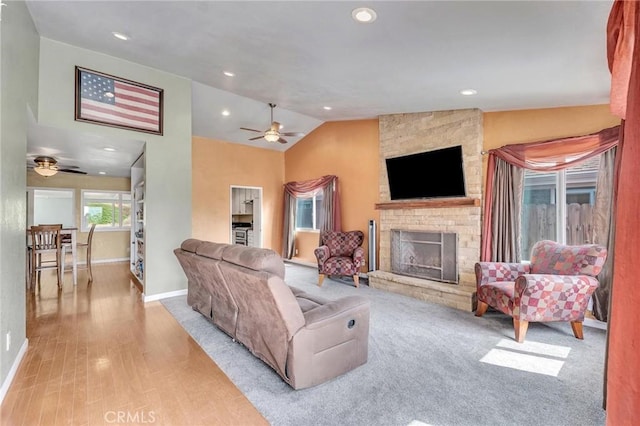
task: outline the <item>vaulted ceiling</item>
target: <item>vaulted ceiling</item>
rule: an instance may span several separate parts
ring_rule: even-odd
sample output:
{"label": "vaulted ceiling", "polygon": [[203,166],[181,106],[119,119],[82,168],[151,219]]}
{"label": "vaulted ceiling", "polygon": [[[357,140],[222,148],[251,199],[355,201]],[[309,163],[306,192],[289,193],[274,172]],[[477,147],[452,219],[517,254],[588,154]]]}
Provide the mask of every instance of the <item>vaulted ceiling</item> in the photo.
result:
{"label": "vaulted ceiling", "polygon": [[[385,114],[469,108],[491,111],[608,103],[609,83],[605,46],[606,24],[612,1],[495,1],[373,1],[369,3],[348,1],[31,1],[27,3],[40,35],[184,76],[193,80],[193,134],[283,151],[301,138],[291,138],[288,145],[268,144],[263,140],[247,142],[256,135],[238,128],[266,129],[269,125],[269,101],[277,104],[275,119],[285,125],[283,131],[309,132],[325,121],[370,118]],[[366,5],[374,9],[378,17],[373,23],[358,23],[352,17],[352,10]],[[113,37],[112,32],[124,33],[130,37],[126,42]],[[460,95],[462,89],[475,89],[475,96]],[[224,71],[235,73],[234,77],[225,76]]]}

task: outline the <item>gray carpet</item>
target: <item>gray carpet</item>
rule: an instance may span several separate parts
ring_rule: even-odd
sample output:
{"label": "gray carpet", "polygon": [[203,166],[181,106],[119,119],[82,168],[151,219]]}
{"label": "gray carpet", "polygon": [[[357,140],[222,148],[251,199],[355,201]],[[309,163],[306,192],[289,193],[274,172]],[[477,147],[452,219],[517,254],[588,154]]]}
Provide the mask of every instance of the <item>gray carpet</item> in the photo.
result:
{"label": "gray carpet", "polygon": [[[498,342],[513,343],[513,330],[510,318],[491,311],[477,319],[473,314],[362,286],[357,290],[349,281],[326,279],[322,288],[316,286],[317,274],[313,268],[287,264],[286,282],[307,292],[333,299],[352,294],[363,295],[371,300],[371,316],[368,363],[328,383],[296,392],[285,384],[275,372],[186,305],[186,296],[164,299],[163,304],[272,425],[407,425],[413,421],[434,425],[604,425],[605,414],[601,407],[605,338],[605,331],[585,327],[583,342],[574,338],[569,323],[531,324],[525,340],[530,343],[537,342],[571,348],[567,356],[526,354],[522,349],[497,348]],[[548,360],[561,368],[557,377],[489,364],[479,361],[492,350],[508,357]]]}

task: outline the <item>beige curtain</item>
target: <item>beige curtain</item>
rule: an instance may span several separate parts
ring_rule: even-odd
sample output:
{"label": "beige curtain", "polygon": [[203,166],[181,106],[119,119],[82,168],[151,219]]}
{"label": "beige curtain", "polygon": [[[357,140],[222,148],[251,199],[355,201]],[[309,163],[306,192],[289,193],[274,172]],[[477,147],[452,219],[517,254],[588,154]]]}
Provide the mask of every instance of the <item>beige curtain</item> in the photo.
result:
{"label": "beige curtain", "polygon": [[598,278],[600,284],[594,293],[593,298],[593,313],[596,318],[606,322],[608,318],[609,299],[613,274],[613,254],[615,227],[614,205],[613,201],[614,169],[615,165],[617,148],[613,148],[601,155],[596,187],[596,194],[593,218],[594,234],[594,243],[600,244],[608,248],[608,256],[604,266]]}
{"label": "beige curtain", "polygon": [[495,177],[492,197],[493,205],[492,225],[491,260],[499,262],[517,262],[521,261],[520,244],[520,228],[522,201],[524,174],[523,169],[496,157],[495,164]]}

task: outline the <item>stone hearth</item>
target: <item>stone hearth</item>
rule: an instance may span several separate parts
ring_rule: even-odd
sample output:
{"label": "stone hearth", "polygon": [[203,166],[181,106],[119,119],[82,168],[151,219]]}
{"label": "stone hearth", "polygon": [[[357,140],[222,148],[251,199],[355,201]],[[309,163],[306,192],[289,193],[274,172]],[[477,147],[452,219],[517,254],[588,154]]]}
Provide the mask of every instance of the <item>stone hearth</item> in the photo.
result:
{"label": "stone hearth", "polygon": [[[481,197],[482,161],[481,156],[483,136],[482,114],[480,110],[443,111],[423,113],[386,115],[379,118],[380,140],[380,201],[387,204],[390,200],[385,159],[453,146],[462,145],[463,163],[467,195],[473,202],[462,206],[453,199],[449,206],[445,198],[436,206],[422,206],[418,203],[385,207],[380,213],[380,259],[378,271],[369,272],[369,285],[373,287],[469,311],[473,310],[475,286],[474,264],[478,261],[480,252],[481,212],[479,201]],[[457,238],[458,285],[395,274],[391,273],[391,230],[455,233]]]}

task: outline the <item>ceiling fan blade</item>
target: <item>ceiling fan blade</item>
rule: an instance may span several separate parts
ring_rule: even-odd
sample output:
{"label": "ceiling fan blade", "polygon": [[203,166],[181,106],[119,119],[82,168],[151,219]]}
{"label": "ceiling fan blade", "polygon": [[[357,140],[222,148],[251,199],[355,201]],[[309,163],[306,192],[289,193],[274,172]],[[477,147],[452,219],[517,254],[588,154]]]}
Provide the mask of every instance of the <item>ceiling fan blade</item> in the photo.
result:
{"label": "ceiling fan blade", "polygon": [[88,173],[80,170],[66,169],[58,169],[58,172],[61,172],[79,174],[85,175]]}
{"label": "ceiling fan blade", "polygon": [[280,137],[278,140],[279,143],[284,144],[288,143],[289,142],[284,139]]}
{"label": "ceiling fan blade", "polygon": [[300,137],[305,135],[304,133],[300,132],[285,132],[283,133],[280,134],[284,136]]}
{"label": "ceiling fan blade", "polygon": [[252,138],[248,139],[251,141],[261,139],[265,136],[263,136],[262,135],[257,137]]}
{"label": "ceiling fan blade", "polygon": [[68,169],[79,169],[79,166],[71,165],[62,165],[58,164],[57,166],[61,168]]}
{"label": "ceiling fan blade", "polygon": [[239,129],[244,130],[245,130],[249,131],[262,133],[264,131],[258,130],[247,128],[242,127]]}

